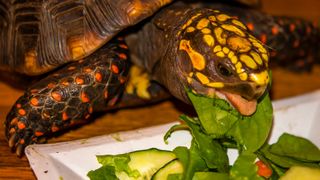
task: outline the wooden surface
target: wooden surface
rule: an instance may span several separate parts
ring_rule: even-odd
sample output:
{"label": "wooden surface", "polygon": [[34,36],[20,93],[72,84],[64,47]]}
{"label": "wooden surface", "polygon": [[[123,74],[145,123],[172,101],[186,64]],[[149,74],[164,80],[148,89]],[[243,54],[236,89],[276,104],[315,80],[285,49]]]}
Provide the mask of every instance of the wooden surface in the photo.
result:
{"label": "wooden surface", "polygon": [[[182,104],[176,101],[167,101],[159,104],[142,108],[122,110],[114,113],[109,113],[104,115],[100,114],[95,121],[85,126],[73,130],[63,135],[50,140],[49,143],[72,140],[91,137],[99,135],[145,127],[161,124],[177,120],[177,117],[183,112],[178,109],[185,109],[185,105],[181,108]],[[320,66],[316,66],[312,73],[294,74],[284,70],[279,69],[275,69],[273,73],[274,81],[273,79],[272,98],[277,99],[297,95],[315,90],[320,88]],[[316,0],[307,0],[303,1],[299,0],[263,0],[264,8],[265,11],[280,15],[293,15],[303,17],[307,19],[318,21],[320,20],[320,1]],[[15,154],[10,152],[4,137],[4,127],[0,125],[0,179],[36,179],[27,161],[26,156],[20,159],[15,156]],[[6,115],[17,98],[24,92],[13,88],[2,82],[0,82],[0,124],[4,122]]]}

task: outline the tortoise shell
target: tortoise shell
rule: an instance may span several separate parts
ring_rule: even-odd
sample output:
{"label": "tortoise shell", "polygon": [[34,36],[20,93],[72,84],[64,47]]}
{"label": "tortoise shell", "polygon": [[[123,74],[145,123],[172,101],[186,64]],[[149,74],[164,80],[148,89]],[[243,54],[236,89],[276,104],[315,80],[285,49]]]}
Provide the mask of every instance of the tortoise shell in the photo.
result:
{"label": "tortoise shell", "polygon": [[[171,0],[104,0],[63,0],[65,1],[53,0],[44,1],[38,0],[0,0],[0,6],[0,69],[3,70],[15,71],[23,74],[32,75],[38,75],[47,72],[68,62],[78,60],[89,55],[108,41],[115,35],[123,29],[133,25],[150,16],[160,8],[172,2]],[[253,6],[259,5],[259,0],[238,0],[239,2]]]}

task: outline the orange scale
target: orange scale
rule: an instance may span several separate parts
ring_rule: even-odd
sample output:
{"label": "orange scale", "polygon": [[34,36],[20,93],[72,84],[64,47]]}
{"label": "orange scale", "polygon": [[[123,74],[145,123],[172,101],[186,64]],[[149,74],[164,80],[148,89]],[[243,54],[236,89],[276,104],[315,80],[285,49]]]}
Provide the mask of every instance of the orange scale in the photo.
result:
{"label": "orange scale", "polygon": [[33,134],[38,137],[44,135],[44,133],[40,131],[37,131]]}
{"label": "orange scale", "polygon": [[120,73],[119,72],[119,69],[116,65],[112,64],[111,67],[112,72],[116,74]]}
{"label": "orange scale", "polygon": [[34,106],[38,106],[39,104],[39,100],[37,98],[33,97],[32,99],[31,97],[30,104]]}
{"label": "orange scale", "polygon": [[26,111],[23,109],[19,109],[18,112],[21,116],[25,116],[26,115]]}
{"label": "orange scale", "polygon": [[10,125],[16,125],[18,122],[18,118],[16,117],[12,119],[10,123]]}
{"label": "orange scale", "polygon": [[57,101],[61,101],[62,99],[62,97],[60,93],[56,92],[52,92],[51,95],[53,99]]}
{"label": "orange scale", "polygon": [[62,115],[62,120],[65,121],[69,119],[69,117],[66,112],[63,112]]}
{"label": "orange scale", "polygon": [[18,108],[21,108],[22,107],[20,103],[16,104],[17,109]]}
{"label": "orange scale", "polygon": [[101,82],[102,80],[102,74],[99,72],[98,71],[95,75],[95,79],[97,82]]}
{"label": "orange scale", "polygon": [[82,92],[81,95],[81,101],[85,103],[89,102],[90,100],[86,93],[84,92]]}
{"label": "orange scale", "polygon": [[75,80],[76,84],[81,85],[85,84],[84,83],[84,79],[80,77],[76,77]]}
{"label": "orange scale", "polygon": [[56,126],[52,126],[51,129],[52,132],[56,132],[59,131],[59,128]]}
{"label": "orange scale", "polygon": [[21,131],[21,129],[25,129],[26,127],[26,125],[22,122],[18,122],[18,127]]}
{"label": "orange scale", "polygon": [[127,59],[127,55],[123,53],[119,53],[121,54],[118,54],[119,58],[125,60],[123,59]]}

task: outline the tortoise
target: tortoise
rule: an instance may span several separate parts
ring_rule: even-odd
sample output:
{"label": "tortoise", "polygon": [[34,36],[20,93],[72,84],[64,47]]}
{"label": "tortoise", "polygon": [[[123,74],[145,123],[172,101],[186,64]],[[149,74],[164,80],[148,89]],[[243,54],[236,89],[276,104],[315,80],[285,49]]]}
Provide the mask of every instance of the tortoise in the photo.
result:
{"label": "tortoise", "polygon": [[[228,15],[219,10],[209,8],[211,2],[191,3],[178,2],[170,4],[172,0],[97,0],[93,1],[67,0],[63,1],[51,0],[46,1],[34,0],[9,1],[1,0],[0,5],[1,52],[0,57],[1,71],[14,72],[31,76],[45,75],[46,77],[31,85],[16,102],[8,114],[5,123],[5,132],[10,148],[20,156],[27,145],[41,142],[51,135],[79,124],[86,123],[94,112],[160,100],[168,96],[167,92],[189,104],[185,89],[190,89],[195,93],[212,97],[216,96],[228,100],[242,115],[250,115],[255,111],[258,98],[264,94],[269,82],[269,54],[266,45],[249,33],[253,28],[248,28],[234,15]],[[258,4],[253,0],[242,0],[241,3],[253,6]],[[266,16],[258,13],[255,18]],[[132,63],[136,65],[128,72]],[[305,23],[309,28],[316,29]],[[247,13],[246,10],[239,13]]]}

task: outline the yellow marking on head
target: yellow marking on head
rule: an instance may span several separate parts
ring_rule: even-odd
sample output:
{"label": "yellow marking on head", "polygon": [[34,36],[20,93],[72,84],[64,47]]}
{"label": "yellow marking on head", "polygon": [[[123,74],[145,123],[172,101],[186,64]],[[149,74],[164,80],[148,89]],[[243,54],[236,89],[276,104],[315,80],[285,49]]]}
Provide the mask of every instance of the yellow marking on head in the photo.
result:
{"label": "yellow marking on head", "polygon": [[204,57],[199,53],[193,49],[192,48],[189,40],[181,40],[180,43],[179,50],[183,50],[187,52],[189,56],[191,61],[194,68],[198,70],[203,70],[205,67],[205,62],[206,64]]}
{"label": "yellow marking on head", "polygon": [[202,18],[198,23],[196,27],[196,28],[200,30],[208,26],[208,25],[210,21],[208,19],[204,18]]}
{"label": "yellow marking on head", "polygon": [[259,54],[253,51],[251,51],[250,54],[253,58],[257,64],[262,65],[263,62]]}
{"label": "yellow marking on head", "polygon": [[262,56],[263,59],[267,62],[268,62],[269,58],[267,54],[263,53]]}
{"label": "yellow marking on head", "polygon": [[208,84],[210,81],[207,76],[199,72],[196,72],[196,76],[202,84]]}
{"label": "yellow marking on head", "polygon": [[222,51],[216,53],[217,56],[222,58],[226,56],[225,55]]}
{"label": "yellow marking on head", "polygon": [[228,54],[230,51],[230,49],[226,47],[222,47],[224,48],[222,49],[225,54]]}
{"label": "yellow marking on head", "polygon": [[208,19],[213,22],[216,21],[216,17],[214,16],[209,16]]}
{"label": "yellow marking on head", "polygon": [[243,23],[237,20],[233,19],[232,22],[234,24],[246,30],[247,28]]}
{"label": "yellow marking on head", "polygon": [[217,14],[217,19],[222,22],[227,20],[231,18],[231,17],[225,14],[219,14],[218,16]]}
{"label": "yellow marking on head", "polygon": [[240,79],[244,81],[248,79],[248,74],[244,72],[239,74]]}
{"label": "yellow marking on head", "polygon": [[191,17],[182,27],[182,29],[184,29],[192,23],[194,19],[201,15],[201,13],[197,13],[197,14]]}
{"label": "yellow marking on head", "polygon": [[187,77],[187,81],[190,85],[192,83],[193,79],[189,77]]}
{"label": "yellow marking on head", "polygon": [[196,31],[195,30],[195,28],[193,27],[189,27],[185,30],[189,33]]}
{"label": "yellow marking on head", "polygon": [[218,24],[214,22],[212,22],[210,23],[214,26],[218,26]]}
{"label": "yellow marking on head", "polygon": [[234,36],[229,38],[228,37],[227,43],[229,47],[230,48],[235,51],[243,52],[247,52],[251,49],[251,45],[249,41],[246,39],[238,36]]}
{"label": "yellow marking on head", "polygon": [[250,74],[250,80],[251,80],[259,85],[267,85],[269,81],[269,75],[267,71],[263,71],[259,73],[254,73]]}
{"label": "yellow marking on head", "polygon": [[228,57],[234,65],[235,64],[236,64],[238,60],[238,57],[234,55],[234,52],[232,51],[230,51],[228,55]]}
{"label": "yellow marking on head", "polygon": [[242,63],[241,62],[237,62],[235,65],[237,73],[239,73],[243,72],[242,65]]}
{"label": "yellow marking on head", "polygon": [[245,37],[245,33],[237,27],[233,25],[227,24],[222,24],[221,27],[228,31],[233,32],[242,37]]}
{"label": "yellow marking on head", "polygon": [[189,75],[189,77],[192,77],[194,73],[192,72],[190,72]]}
{"label": "yellow marking on head", "polygon": [[219,43],[223,45],[227,44],[226,43],[226,38],[221,35],[223,35],[222,32],[223,34],[223,29],[219,27],[218,27],[214,29],[214,32]]}
{"label": "yellow marking on head", "polygon": [[245,65],[251,69],[256,69],[257,67],[257,65],[253,59],[249,56],[245,54],[241,54],[243,55],[240,55],[240,59]]}
{"label": "yellow marking on head", "polygon": [[267,52],[262,43],[258,41],[251,38],[250,39],[253,45],[257,48],[258,48],[258,50],[262,53],[267,53]]}
{"label": "yellow marking on head", "polygon": [[215,53],[221,51],[222,49],[220,45],[218,45],[214,47],[213,52]]}
{"label": "yellow marking on head", "polygon": [[221,12],[219,10],[214,10],[213,12],[217,13]]}
{"label": "yellow marking on head", "polygon": [[224,83],[220,82],[212,82],[205,85],[211,87],[216,88],[223,88],[224,87]]}
{"label": "yellow marking on head", "polygon": [[210,35],[205,35],[204,34],[203,39],[206,43],[207,45],[211,47],[214,46],[214,42],[215,44],[214,40],[215,41],[213,37]]}
{"label": "yellow marking on head", "polygon": [[212,31],[208,28],[205,28],[200,31],[205,34],[210,34],[211,32]]}

